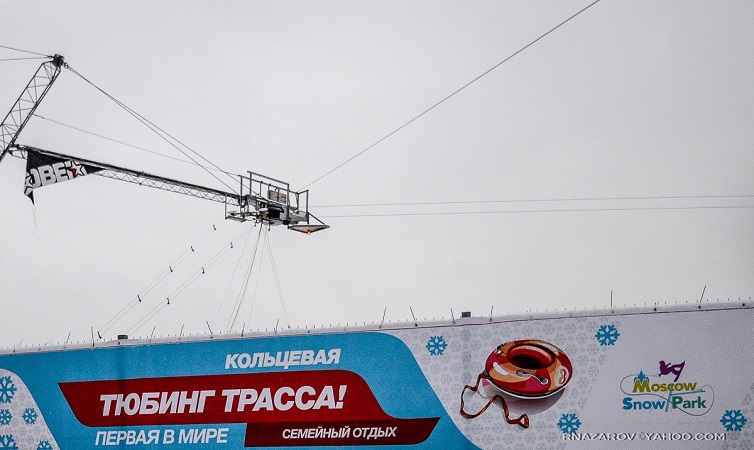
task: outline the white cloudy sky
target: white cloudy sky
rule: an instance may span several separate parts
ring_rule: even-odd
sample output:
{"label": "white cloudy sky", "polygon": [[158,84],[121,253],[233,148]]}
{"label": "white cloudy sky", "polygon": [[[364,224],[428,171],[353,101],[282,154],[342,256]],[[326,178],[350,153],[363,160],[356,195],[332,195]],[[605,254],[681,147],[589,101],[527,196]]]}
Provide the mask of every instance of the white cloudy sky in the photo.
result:
{"label": "white cloudy sky", "polygon": [[[754,294],[754,88],[754,3],[746,1],[602,1],[350,163],[309,186],[311,211],[333,227],[310,237],[275,227],[268,233],[283,297],[279,296],[268,253],[260,251],[233,329],[296,327],[373,322],[403,320],[441,318],[467,310],[480,314],[609,306],[611,289],[616,305],[686,302],[704,299],[747,299]],[[49,54],[61,53],[75,70],[222,168],[235,173],[260,172],[302,188],[383,137],[581,9],[592,1],[369,1],[339,2],[147,1],[107,2],[67,1],[3,2],[0,45]],[[92,176],[37,191],[35,208],[23,194],[24,161],[7,157],[0,166],[1,347],[87,340],[194,244],[196,249],[105,334],[163,335],[228,329],[258,233],[254,228],[243,253],[243,238],[154,317],[137,326],[248,227],[223,219],[223,205]],[[64,71],[17,142],[216,187],[216,179],[188,164],[76,131],[73,127],[176,158],[183,157],[70,71]],[[0,108],[9,109],[41,61],[0,61]],[[0,59],[30,56],[0,48]],[[334,207],[333,205],[413,204]]]}

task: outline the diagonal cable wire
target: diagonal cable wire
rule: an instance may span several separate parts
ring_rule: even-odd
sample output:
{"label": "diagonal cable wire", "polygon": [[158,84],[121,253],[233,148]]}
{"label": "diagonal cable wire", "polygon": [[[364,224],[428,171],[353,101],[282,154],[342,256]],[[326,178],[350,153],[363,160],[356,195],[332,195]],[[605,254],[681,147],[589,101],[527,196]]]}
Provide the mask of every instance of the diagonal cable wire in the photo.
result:
{"label": "diagonal cable wire", "polygon": [[3,45],[0,45],[0,48],[17,51],[19,52],[31,54],[46,58],[50,58],[53,56],[35,52],[21,49]]}
{"label": "diagonal cable wire", "polygon": [[301,188],[301,191],[305,189],[329,175],[352,161],[400,131],[445,102],[494,70],[536,43],[588,9],[601,0],[596,0],[591,3],[534,40],[470,81],[417,115],[402,125],[359,152],[348,159]]}
{"label": "diagonal cable wire", "polygon": [[240,252],[237,260],[232,274],[230,278],[222,299],[214,317],[212,322],[213,326],[216,324],[218,318],[227,298],[229,292],[234,281],[239,268],[243,257],[246,252],[247,247],[251,233],[248,233],[244,242],[244,244]]}
{"label": "diagonal cable wire", "polygon": [[169,275],[190,255],[194,253],[194,249],[199,247],[207,238],[212,232],[217,230],[217,225],[224,221],[222,220],[212,225],[212,228],[208,230],[187,249],[154,279],[125,305],[100,328],[97,332],[101,339],[102,333],[106,333],[137,305],[142,302],[153,289],[157,286]]}
{"label": "diagonal cable wire", "polygon": [[405,202],[383,203],[345,204],[321,205],[313,205],[317,208],[369,207],[396,206],[416,206],[439,205],[484,204],[507,203],[565,202],[604,201],[666,200],[680,200],[723,199],[754,198],[754,194],[742,194],[740,195],[697,195],[675,196],[654,196],[632,197],[593,197],[571,198],[550,198],[491,200],[471,200],[449,201],[425,202]]}
{"label": "diagonal cable wire", "polygon": [[286,322],[287,328],[290,328],[290,323],[287,309],[284,301],[283,294],[273,254],[269,238],[266,241],[266,242],[274,275],[281,304]]}
{"label": "diagonal cable wire", "polygon": [[[258,289],[259,287],[263,264],[263,261],[260,257],[260,262],[259,269],[257,273],[257,277],[255,282],[254,291],[253,290],[250,306],[247,323],[251,326],[251,322],[253,314],[253,309],[256,301]],[[243,333],[243,328],[242,331]]]}
{"label": "diagonal cable wire", "polygon": [[684,210],[696,210],[753,209],[754,205],[733,205],[731,206],[679,206],[657,207],[623,207],[601,208],[565,209],[549,209],[527,210],[470,211],[466,212],[461,211],[439,212],[392,213],[356,214],[350,214],[323,216],[323,219],[342,218],[388,217],[417,216],[442,216],[467,215],[519,214],[534,213],[562,213],[585,212],[605,212],[628,211],[661,211]]}
{"label": "diagonal cable wire", "polygon": [[[122,108],[166,142],[200,167],[205,167],[190,155],[179,147],[176,143],[188,150],[221,172],[226,173],[226,172],[179,140],[120,101],[96,85],[78,72],[66,63],[66,68],[86,82]],[[223,181],[213,173],[205,168],[205,171],[233,192],[236,193],[236,190]]]}
{"label": "diagonal cable wire", "polygon": [[[259,232],[257,238],[252,254],[248,269],[245,275],[242,288],[234,305],[233,314],[226,327],[226,332],[230,332],[234,327],[245,298],[255,261],[257,260],[257,254],[259,247],[260,240],[266,239],[266,235],[262,237],[263,226],[260,226]],[[261,265],[261,254],[259,259]],[[264,251],[264,245],[261,250]]]}
{"label": "diagonal cable wire", "polygon": [[133,333],[137,331],[147,323],[166,307],[170,305],[171,299],[174,302],[179,295],[203,274],[205,273],[205,269],[208,269],[221,259],[227,252],[234,248],[232,244],[242,239],[244,234],[249,233],[252,229],[250,226],[235,237],[230,246],[226,246],[216,254],[205,264],[178,287],[166,297],[166,302],[160,302],[148,312],[130,328],[128,329],[127,334]]}
{"label": "diagonal cable wire", "polygon": [[[81,128],[39,115],[36,112],[33,116],[65,127],[109,141],[132,148],[159,156],[183,163],[188,164],[196,165],[196,163],[168,155],[131,144],[89,131],[85,130]],[[227,171],[219,170],[227,175],[234,177],[238,177],[241,176]],[[219,171],[217,168],[200,165],[198,166],[205,169]]]}
{"label": "diagonal cable wire", "polygon": [[0,59],[0,62],[14,61],[33,60],[47,59],[49,58],[44,56],[40,56],[38,57],[30,57],[10,58],[6,58]]}

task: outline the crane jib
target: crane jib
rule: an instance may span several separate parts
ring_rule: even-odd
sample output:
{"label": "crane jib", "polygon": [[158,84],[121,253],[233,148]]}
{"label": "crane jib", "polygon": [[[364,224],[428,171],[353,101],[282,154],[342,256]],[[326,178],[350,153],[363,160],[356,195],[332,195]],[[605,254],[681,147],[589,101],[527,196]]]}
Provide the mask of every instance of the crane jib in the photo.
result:
{"label": "crane jib", "polygon": [[224,203],[235,206],[241,206],[246,202],[240,195],[151,174],[144,172],[89,160],[28,146],[15,146],[11,151],[27,159],[25,189],[25,194],[34,202],[33,191],[44,186],[70,180],[89,174],[95,174],[106,177],[162,189]]}
{"label": "crane jib", "polygon": [[[61,55],[55,55],[41,65],[0,125],[0,162],[9,153],[27,159],[24,193],[34,202],[34,190],[45,186],[92,174],[223,203],[225,207],[226,218],[243,222],[249,220],[268,225],[284,225],[289,229],[309,234],[330,227],[308,212],[308,189],[300,192],[291,191],[288,183],[251,172],[247,176],[239,175],[240,192],[230,192],[159,176],[143,172],[57,153],[46,150],[16,144],[17,138],[57,78],[63,67],[71,69]],[[310,218],[316,222],[310,224]]]}

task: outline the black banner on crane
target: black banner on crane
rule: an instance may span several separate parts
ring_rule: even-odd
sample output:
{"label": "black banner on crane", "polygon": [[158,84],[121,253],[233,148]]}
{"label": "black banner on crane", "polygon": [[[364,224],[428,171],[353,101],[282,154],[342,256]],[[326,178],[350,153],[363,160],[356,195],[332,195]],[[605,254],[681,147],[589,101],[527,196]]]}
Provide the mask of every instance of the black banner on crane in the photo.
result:
{"label": "black banner on crane", "polygon": [[101,168],[95,166],[83,164],[73,160],[66,160],[39,153],[31,150],[27,150],[27,158],[25,188],[24,192],[34,204],[34,198],[33,193],[34,189],[52,184],[69,180],[90,174],[102,170]]}

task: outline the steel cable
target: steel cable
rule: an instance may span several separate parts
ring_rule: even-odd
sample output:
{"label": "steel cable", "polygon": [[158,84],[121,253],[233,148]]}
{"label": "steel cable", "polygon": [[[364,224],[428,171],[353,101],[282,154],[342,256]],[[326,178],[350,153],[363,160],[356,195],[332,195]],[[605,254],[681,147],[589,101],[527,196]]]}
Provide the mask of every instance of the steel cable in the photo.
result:
{"label": "steel cable", "polygon": [[347,164],[376,146],[423,116],[465,89],[469,86],[485,76],[542,39],[591,7],[601,0],[596,0],[588,5],[560,23],[501,61],[434,104],[417,115],[402,125],[351,157],[306,185],[301,190],[305,189],[329,175]]}

